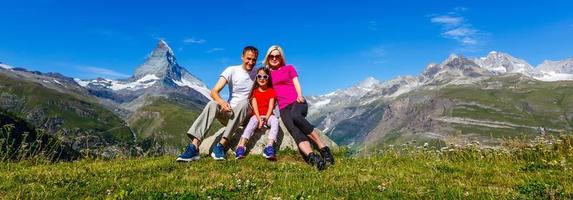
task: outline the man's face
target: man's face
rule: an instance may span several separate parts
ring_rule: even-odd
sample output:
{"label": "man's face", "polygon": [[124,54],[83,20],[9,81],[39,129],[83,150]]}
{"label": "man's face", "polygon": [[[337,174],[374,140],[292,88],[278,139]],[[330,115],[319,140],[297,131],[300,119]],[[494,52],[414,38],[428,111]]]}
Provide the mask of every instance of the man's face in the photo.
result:
{"label": "man's face", "polygon": [[258,55],[252,51],[247,51],[243,54],[242,59],[243,65],[247,71],[248,71],[252,70],[255,65],[256,64]]}

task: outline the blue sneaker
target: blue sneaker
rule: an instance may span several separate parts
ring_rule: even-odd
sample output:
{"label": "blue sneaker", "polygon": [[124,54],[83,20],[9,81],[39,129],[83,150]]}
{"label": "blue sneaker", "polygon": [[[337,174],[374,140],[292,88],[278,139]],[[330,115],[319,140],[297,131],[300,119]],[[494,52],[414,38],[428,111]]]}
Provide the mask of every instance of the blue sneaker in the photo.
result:
{"label": "blue sneaker", "polygon": [[274,161],[276,160],[276,157],[275,152],[273,146],[268,146],[264,148],[263,153],[263,157],[264,157],[269,160]]}
{"label": "blue sneaker", "polygon": [[246,151],[245,147],[241,146],[237,147],[237,148],[235,152],[236,159],[241,159],[245,157],[245,153]]}
{"label": "blue sneaker", "polygon": [[191,144],[187,146],[185,150],[176,160],[178,162],[190,162],[195,160],[199,160],[200,157],[197,148],[192,144]]}
{"label": "blue sneaker", "polygon": [[222,144],[218,143],[213,149],[212,154],[211,152],[211,157],[212,157],[216,160],[224,160],[225,158],[225,152],[224,148]]}

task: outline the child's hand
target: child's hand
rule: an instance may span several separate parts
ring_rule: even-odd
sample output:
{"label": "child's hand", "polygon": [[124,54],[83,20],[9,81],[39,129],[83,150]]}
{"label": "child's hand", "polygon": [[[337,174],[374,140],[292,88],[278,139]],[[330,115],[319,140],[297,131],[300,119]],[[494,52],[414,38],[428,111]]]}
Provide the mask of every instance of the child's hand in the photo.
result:
{"label": "child's hand", "polygon": [[264,124],[264,120],[262,118],[260,121],[259,119],[258,128],[259,129],[261,129],[262,128]]}

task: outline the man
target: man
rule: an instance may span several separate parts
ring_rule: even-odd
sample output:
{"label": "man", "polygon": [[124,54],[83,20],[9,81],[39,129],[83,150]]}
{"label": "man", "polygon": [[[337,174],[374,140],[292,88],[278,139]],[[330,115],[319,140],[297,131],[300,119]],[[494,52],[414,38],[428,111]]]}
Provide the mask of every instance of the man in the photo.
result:
{"label": "man", "polygon": [[[248,46],[243,49],[241,58],[242,60],[242,65],[232,66],[227,67],[221,74],[219,79],[213,88],[210,94],[213,100],[209,102],[190,128],[187,133],[192,141],[186,148],[184,152],[176,160],[180,162],[188,162],[199,159],[199,147],[201,142],[211,126],[216,117],[222,124],[226,125],[221,140],[213,149],[211,156],[216,160],[224,160],[225,156],[224,145],[226,145],[228,136],[234,132],[238,127],[250,117],[250,108],[248,99],[251,92],[257,70],[253,70],[258,57],[258,50],[252,46]],[[223,100],[219,93],[229,83],[229,97],[228,101]]]}

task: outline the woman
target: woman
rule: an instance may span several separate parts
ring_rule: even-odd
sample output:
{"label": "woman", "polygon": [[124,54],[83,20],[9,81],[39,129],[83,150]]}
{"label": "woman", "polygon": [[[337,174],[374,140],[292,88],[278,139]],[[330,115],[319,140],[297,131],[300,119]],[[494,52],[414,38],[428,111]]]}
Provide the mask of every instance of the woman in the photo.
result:
{"label": "woman", "polygon": [[[292,65],[287,65],[282,47],[275,45],[269,48],[264,58],[263,65],[271,70],[272,83],[275,90],[280,111],[280,117],[297,144],[300,150],[305,156],[310,164],[321,170],[326,169],[326,163],[334,164],[334,159],[328,147],[322,143],[314,128],[305,118],[307,113],[308,107],[302,94],[302,89],[299,82],[297,73]],[[307,138],[311,139],[318,145],[321,156],[315,154]]]}

